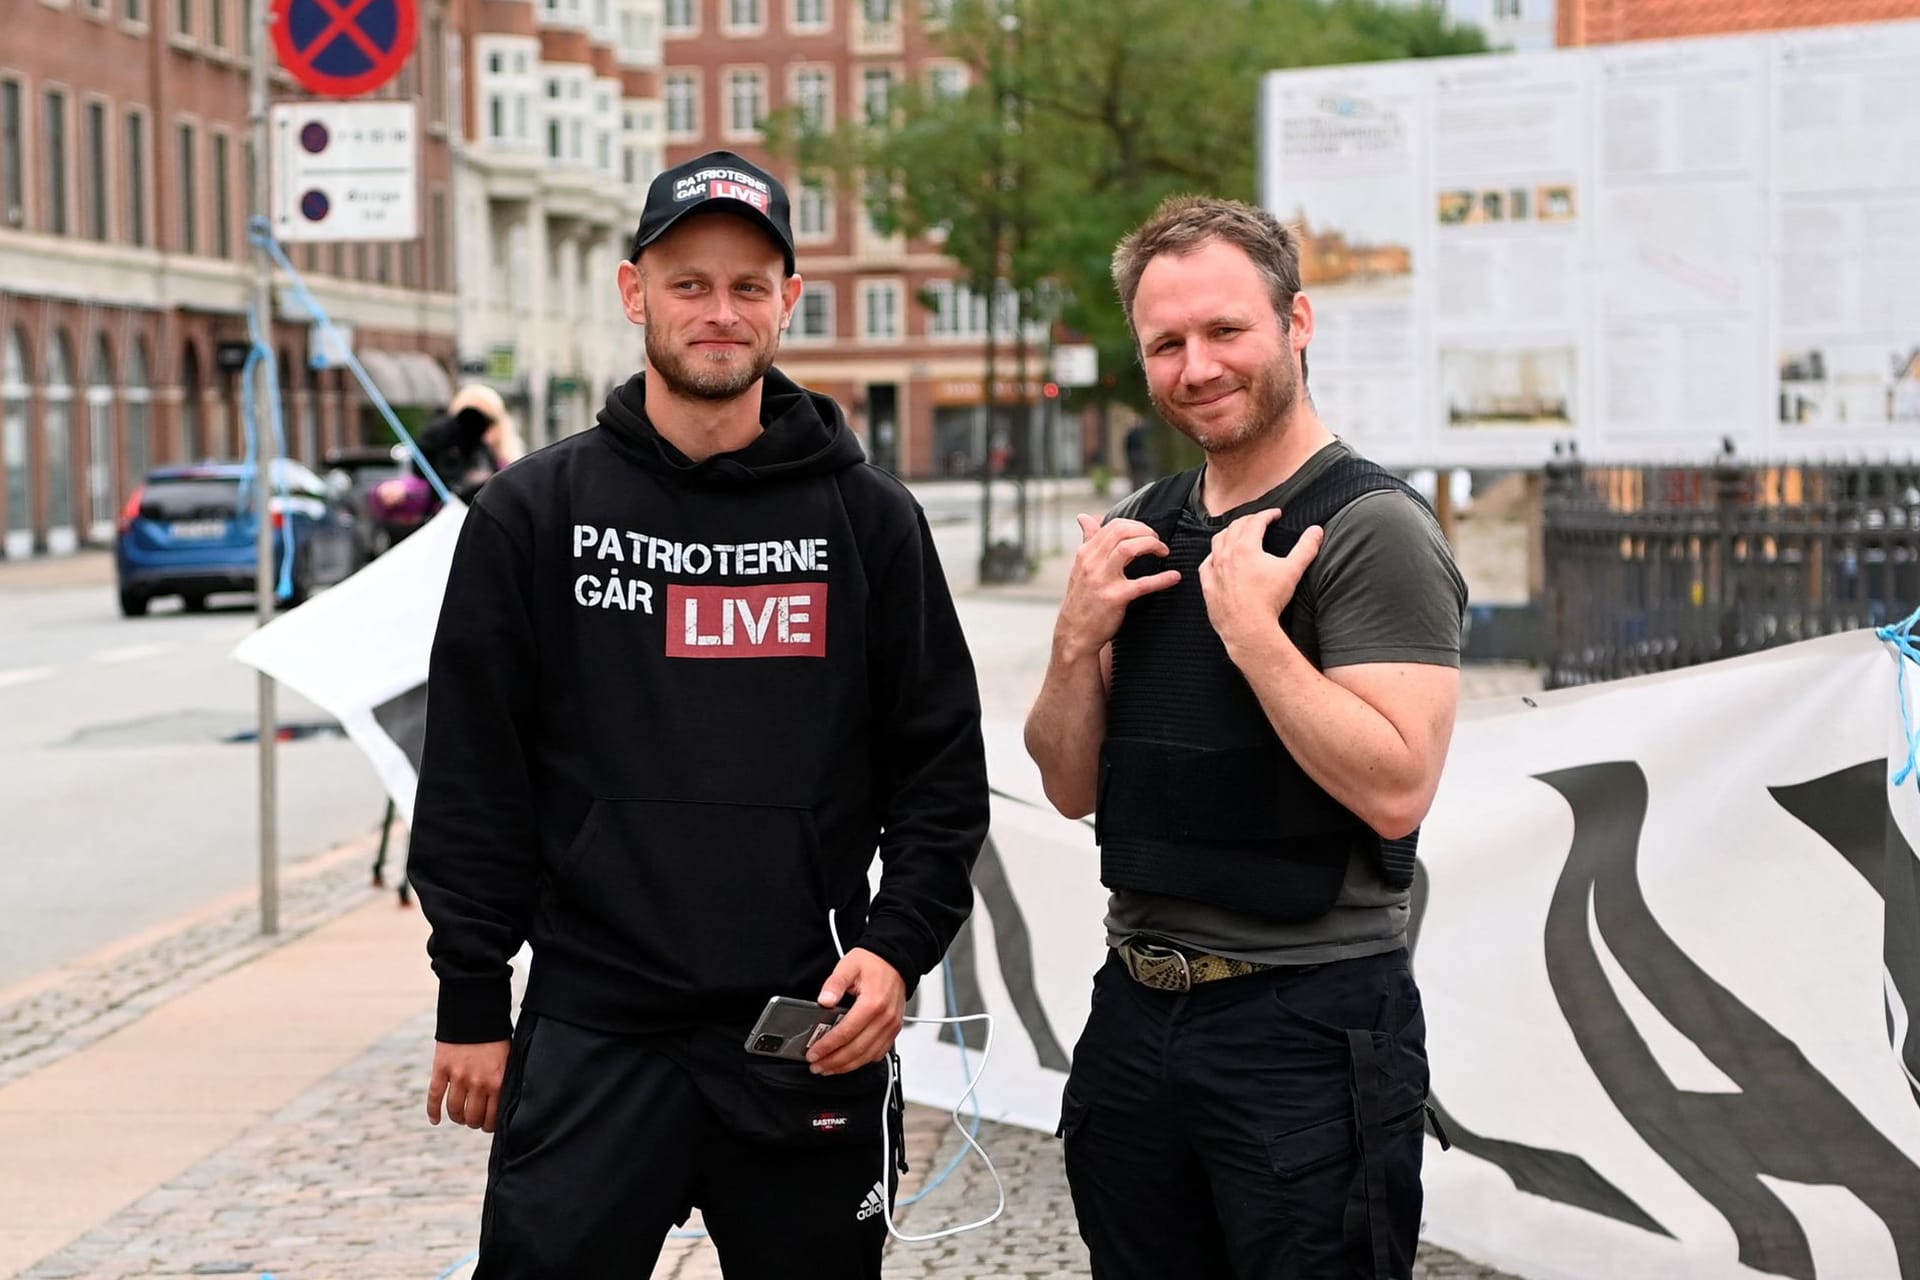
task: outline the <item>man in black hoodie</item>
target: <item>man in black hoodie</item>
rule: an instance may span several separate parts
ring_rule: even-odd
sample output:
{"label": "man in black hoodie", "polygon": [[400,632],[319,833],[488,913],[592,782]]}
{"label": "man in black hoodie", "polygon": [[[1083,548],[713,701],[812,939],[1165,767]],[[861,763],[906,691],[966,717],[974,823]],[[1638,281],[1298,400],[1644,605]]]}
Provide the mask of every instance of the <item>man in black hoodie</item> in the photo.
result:
{"label": "man in black hoodie", "polygon": [[[487,484],[465,519],[433,649],[410,872],[433,930],[429,950],[441,989],[428,1113],[494,1133],[477,1278],[580,1280],[644,1275],[670,1229],[698,1205],[729,1277],[878,1277],[894,1177],[881,1167],[881,1125],[898,1123],[886,1067],[911,985],[938,963],[971,906],[970,874],[989,816],[979,705],[972,665],[923,514],[904,486],[867,464],[838,407],[770,367],[801,290],[781,183],[737,155],[716,151],[656,177],[619,284],[629,320],[645,326],[646,369],[610,396],[595,428],[525,458]],[[850,1007],[803,1063],[750,1055],[742,1047],[758,1011],[776,994]],[[511,1022],[510,961],[525,942],[533,952],[518,1025]],[[868,874],[877,847],[883,871],[870,901]]]}

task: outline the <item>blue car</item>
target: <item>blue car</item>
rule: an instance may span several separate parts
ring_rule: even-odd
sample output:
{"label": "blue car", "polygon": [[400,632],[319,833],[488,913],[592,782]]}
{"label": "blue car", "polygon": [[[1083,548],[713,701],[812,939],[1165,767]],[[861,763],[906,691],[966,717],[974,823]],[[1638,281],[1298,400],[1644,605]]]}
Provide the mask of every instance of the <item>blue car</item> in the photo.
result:
{"label": "blue car", "polygon": [[[211,593],[255,591],[257,562],[256,520],[249,494],[241,492],[247,470],[239,463],[208,463],[154,469],[130,497],[119,518],[115,554],[120,610],[127,617],[144,615],[155,596],[179,596],[188,612],[204,611]],[[356,523],[344,487],[331,488],[300,463],[284,459],[277,461],[275,492],[270,508],[275,530],[276,575],[290,544],[293,558],[290,605],[304,601],[313,588],[339,582],[359,567],[361,559]]]}

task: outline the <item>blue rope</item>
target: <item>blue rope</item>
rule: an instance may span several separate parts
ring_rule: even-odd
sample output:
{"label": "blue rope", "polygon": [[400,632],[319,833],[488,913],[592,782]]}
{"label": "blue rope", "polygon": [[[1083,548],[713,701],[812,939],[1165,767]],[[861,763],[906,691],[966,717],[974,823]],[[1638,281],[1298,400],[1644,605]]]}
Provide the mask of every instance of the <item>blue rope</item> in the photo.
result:
{"label": "blue rope", "polygon": [[475,1249],[438,1275],[434,1280],[445,1280],[462,1267],[477,1257],[479,1251]]}
{"label": "blue rope", "polygon": [[1920,762],[1920,736],[1912,721],[1906,687],[1908,663],[1920,663],[1920,646],[1914,635],[1916,625],[1920,623],[1920,608],[1900,622],[1875,629],[1878,637],[1889,643],[1902,658],[1898,665],[1897,686],[1903,730],[1907,743],[1907,758],[1891,778],[1892,785],[1899,786],[1915,771]]}
{"label": "blue rope", "polygon": [[[248,327],[252,342],[241,374],[243,386],[243,415],[246,439],[242,478],[248,505],[252,502],[255,486],[254,479],[258,456],[259,411],[256,398],[254,372],[260,360],[273,361],[274,354],[266,339],[263,322],[255,307],[249,306]],[[281,529],[281,558],[275,593],[277,600],[291,599],[293,588],[294,536],[292,519],[287,519]],[[281,405],[276,378],[269,378],[271,414],[278,456],[287,457]],[[276,467],[270,481],[275,492],[284,497],[286,493],[285,473]],[[270,511],[256,514],[257,519],[272,519]]]}
{"label": "blue rope", "polygon": [[[936,1191],[955,1171],[971,1149],[963,1144],[942,1171],[930,1182],[910,1198],[900,1202],[899,1207],[909,1207]],[[957,994],[951,961],[943,961],[943,973],[948,1017],[960,1016],[957,1007]],[[969,1081],[972,1074],[968,1066],[964,1024],[958,1024],[955,1028],[958,1042],[962,1081]],[[982,1119],[977,1093],[970,1096],[973,1106],[969,1136],[977,1139]]]}
{"label": "blue rope", "polygon": [[[395,434],[407,447],[419,469],[445,504],[454,503],[453,495],[420,450],[412,435],[401,423],[351,349],[339,343],[347,363],[363,390]],[[285,273],[299,305],[312,315],[325,336],[335,337],[338,330],[271,233],[267,218],[255,216],[248,221],[249,240],[267,252],[281,271]]]}

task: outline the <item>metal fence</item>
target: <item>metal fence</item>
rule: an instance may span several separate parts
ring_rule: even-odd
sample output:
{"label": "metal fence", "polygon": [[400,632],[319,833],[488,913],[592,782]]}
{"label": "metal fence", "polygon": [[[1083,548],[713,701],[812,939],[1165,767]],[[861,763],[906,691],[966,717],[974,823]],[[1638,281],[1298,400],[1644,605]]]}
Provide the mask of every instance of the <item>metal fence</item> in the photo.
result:
{"label": "metal fence", "polygon": [[1546,467],[1544,506],[1545,685],[1554,688],[1677,668],[1836,632],[1898,621],[1920,605],[1920,466],[1589,466],[1574,461]]}

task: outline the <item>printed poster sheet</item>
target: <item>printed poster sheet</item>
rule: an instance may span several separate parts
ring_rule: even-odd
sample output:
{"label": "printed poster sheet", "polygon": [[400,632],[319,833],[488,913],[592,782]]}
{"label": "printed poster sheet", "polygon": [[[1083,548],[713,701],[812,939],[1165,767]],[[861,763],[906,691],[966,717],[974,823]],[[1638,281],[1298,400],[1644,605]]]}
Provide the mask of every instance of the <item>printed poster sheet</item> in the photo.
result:
{"label": "printed poster sheet", "polygon": [[1707,460],[1729,444],[1740,456],[1792,460],[1840,456],[1905,459],[1920,453],[1920,260],[1911,243],[1920,219],[1920,21],[1268,73],[1262,97],[1262,202],[1302,230],[1304,287],[1326,321],[1309,352],[1309,387],[1327,424],[1387,466],[1534,466],[1574,451],[1590,461]]}
{"label": "printed poster sheet", "polygon": [[1271,79],[1267,88],[1270,117],[1265,172],[1286,175],[1284,188],[1268,187],[1267,204],[1299,232],[1302,280],[1314,306],[1315,330],[1308,373],[1321,414],[1366,438],[1412,448],[1417,440],[1422,378],[1423,282],[1433,271],[1418,212],[1425,88],[1392,68],[1351,67]]}

